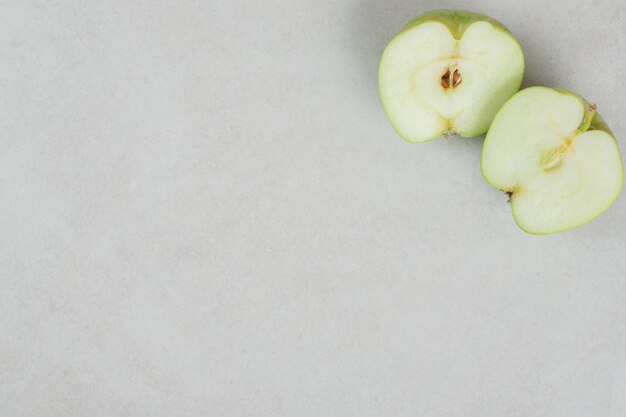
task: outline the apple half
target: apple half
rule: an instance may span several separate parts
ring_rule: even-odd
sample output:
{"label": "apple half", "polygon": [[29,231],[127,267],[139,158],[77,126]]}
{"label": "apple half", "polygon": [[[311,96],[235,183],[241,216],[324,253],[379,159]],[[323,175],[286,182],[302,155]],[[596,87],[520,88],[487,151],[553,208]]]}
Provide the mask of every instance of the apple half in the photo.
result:
{"label": "apple half", "polygon": [[411,143],[426,142],[447,133],[455,133],[464,137],[478,136],[485,133],[498,110],[520,87],[524,71],[524,58],[520,45],[510,32],[499,22],[486,16],[469,12],[453,10],[439,10],[420,15],[408,23],[384,50],[379,67],[379,87],[383,106],[392,125],[400,136]]}
{"label": "apple half", "polygon": [[484,178],[494,187],[509,193],[514,219],[521,229],[532,234],[547,234],[565,231],[589,222],[607,210],[616,199],[622,189],[624,173],[619,149],[612,133],[599,115],[595,106],[574,93],[542,87],[531,87],[516,93],[498,112],[488,132],[482,150],[481,167]]}

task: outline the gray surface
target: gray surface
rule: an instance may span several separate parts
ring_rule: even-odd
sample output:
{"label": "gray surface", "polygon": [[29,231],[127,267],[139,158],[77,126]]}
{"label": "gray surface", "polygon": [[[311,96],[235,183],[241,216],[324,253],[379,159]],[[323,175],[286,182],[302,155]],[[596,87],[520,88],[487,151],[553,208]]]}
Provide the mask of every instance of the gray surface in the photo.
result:
{"label": "gray surface", "polygon": [[0,5],[0,414],[4,416],[340,416],[623,417],[626,413],[626,217],[624,196],[600,219],[578,230],[542,238],[526,235],[513,224],[506,198],[483,182],[478,165],[482,139],[458,139],[411,146],[395,136],[384,115],[377,94],[376,66],[382,49],[406,20],[426,9],[455,6],[487,13],[505,22],[521,41],[527,58],[526,83],[568,87],[595,101],[625,148],[626,130],[623,66],[626,47],[626,7],[622,1],[497,1],[321,0],[215,1],[1,1]]}

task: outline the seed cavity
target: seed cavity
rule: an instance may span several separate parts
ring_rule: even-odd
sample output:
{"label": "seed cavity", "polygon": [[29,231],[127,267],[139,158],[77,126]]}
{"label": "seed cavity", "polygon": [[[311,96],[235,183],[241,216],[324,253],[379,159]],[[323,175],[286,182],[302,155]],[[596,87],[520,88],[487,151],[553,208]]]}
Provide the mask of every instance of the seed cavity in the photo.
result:
{"label": "seed cavity", "polygon": [[458,69],[454,69],[454,72],[450,67],[441,75],[441,86],[445,89],[453,89],[457,87],[461,84],[462,80],[461,74]]}
{"label": "seed cavity", "polygon": [[559,147],[549,150],[543,153],[540,163],[544,170],[551,170],[559,166],[561,163],[569,146],[565,144]]}

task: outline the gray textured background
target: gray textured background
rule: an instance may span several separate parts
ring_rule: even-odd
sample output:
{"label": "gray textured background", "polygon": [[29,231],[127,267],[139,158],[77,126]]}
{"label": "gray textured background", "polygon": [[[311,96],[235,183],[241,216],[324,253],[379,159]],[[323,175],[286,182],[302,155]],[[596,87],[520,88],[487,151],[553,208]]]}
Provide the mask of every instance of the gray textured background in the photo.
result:
{"label": "gray textured background", "polygon": [[527,62],[526,85],[539,84],[573,89],[595,102],[625,149],[625,94],[626,6],[623,1],[439,1],[395,0],[21,1],[1,0],[0,17],[0,416],[125,416],[268,416],[581,417],[626,415],[626,202],[623,195],[603,217],[578,230],[546,237],[528,236],[515,227],[504,195],[485,184],[478,168],[482,139],[453,139],[409,146],[392,132],[378,100],[376,76],[380,52],[399,28],[414,15],[432,8],[458,7],[490,14],[507,24],[523,45]]}

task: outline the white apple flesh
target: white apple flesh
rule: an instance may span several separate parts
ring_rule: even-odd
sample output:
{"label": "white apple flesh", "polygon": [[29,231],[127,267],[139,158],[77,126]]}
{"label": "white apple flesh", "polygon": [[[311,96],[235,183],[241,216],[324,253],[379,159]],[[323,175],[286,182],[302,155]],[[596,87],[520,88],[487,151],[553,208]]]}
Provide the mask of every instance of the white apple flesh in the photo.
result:
{"label": "white apple flesh", "polygon": [[486,132],[495,114],[505,101],[518,91],[523,77],[524,59],[520,45],[504,26],[489,17],[473,13],[451,10],[440,10],[419,16],[409,23],[389,44],[382,55],[379,70],[379,85],[382,102],[391,124],[400,136],[412,143],[429,141],[451,131],[465,137],[478,136]]}
{"label": "white apple flesh", "polygon": [[521,91],[512,97],[497,114],[490,128],[483,146],[481,165],[483,176],[494,187],[509,193],[514,218],[519,227],[532,234],[548,234],[567,230],[591,221],[610,207],[620,193],[623,183],[623,167],[619,149],[611,132],[598,114],[595,105],[591,105],[579,96],[570,92],[542,87],[532,87]]}

